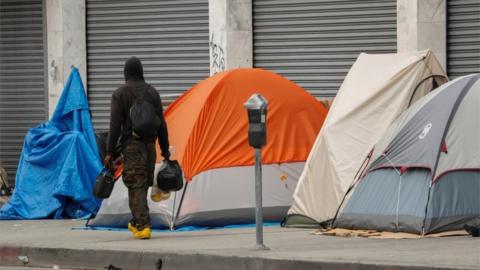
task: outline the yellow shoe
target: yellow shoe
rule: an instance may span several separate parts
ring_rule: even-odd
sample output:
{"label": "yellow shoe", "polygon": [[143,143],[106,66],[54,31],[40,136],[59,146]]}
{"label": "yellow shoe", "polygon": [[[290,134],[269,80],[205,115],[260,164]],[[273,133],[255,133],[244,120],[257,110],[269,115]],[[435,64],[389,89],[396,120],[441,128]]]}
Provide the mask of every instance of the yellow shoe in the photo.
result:
{"label": "yellow shoe", "polygon": [[134,234],[134,238],[137,239],[150,239],[151,237],[151,231],[150,227],[145,227],[144,229],[135,233]]}
{"label": "yellow shoe", "polygon": [[129,222],[128,225],[128,230],[132,232],[132,234],[133,234],[135,235],[138,231],[136,227],[132,224]]}

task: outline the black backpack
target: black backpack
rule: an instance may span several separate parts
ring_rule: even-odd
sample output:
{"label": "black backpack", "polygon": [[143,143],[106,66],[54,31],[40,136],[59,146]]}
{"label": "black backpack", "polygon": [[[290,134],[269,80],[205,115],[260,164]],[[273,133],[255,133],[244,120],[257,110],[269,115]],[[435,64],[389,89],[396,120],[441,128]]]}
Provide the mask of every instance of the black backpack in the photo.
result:
{"label": "black backpack", "polygon": [[156,111],[152,105],[144,99],[144,96],[136,99],[129,111],[129,114],[132,125],[132,132],[133,136],[137,138],[146,139],[155,138],[157,133],[158,129],[162,123],[156,112]]}
{"label": "black backpack", "polygon": [[174,160],[163,160],[167,164],[163,169],[158,172],[157,177],[157,185],[159,189],[166,191],[177,191],[183,188],[183,173],[178,161]]}

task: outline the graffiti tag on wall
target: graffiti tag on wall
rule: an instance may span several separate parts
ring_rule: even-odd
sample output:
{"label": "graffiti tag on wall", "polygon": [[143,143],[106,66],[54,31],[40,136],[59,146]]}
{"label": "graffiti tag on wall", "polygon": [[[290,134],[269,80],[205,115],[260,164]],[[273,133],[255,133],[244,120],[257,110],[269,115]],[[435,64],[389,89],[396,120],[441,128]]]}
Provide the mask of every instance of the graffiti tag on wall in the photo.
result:
{"label": "graffiti tag on wall", "polygon": [[214,36],[212,32],[210,43],[209,41],[209,44],[211,52],[211,71],[212,75],[221,72],[225,70],[225,60],[224,51],[222,47],[214,42]]}

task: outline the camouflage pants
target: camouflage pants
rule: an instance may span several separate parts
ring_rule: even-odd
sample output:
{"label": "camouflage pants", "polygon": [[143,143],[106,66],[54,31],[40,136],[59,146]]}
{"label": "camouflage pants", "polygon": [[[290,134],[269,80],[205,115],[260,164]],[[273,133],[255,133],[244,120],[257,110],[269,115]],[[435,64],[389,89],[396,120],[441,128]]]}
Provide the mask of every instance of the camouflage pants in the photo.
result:
{"label": "camouflage pants", "polygon": [[147,196],[148,188],[153,184],[155,160],[156,156],[155,143],[140,141],[132,138],[126,145],[123,151],[124,164],[123,179],[124,183],[128,189],[129,202],[129,206],[133,217],[131,223],[141,230],[145,227],[150,225],[149,208],[148,209]]}

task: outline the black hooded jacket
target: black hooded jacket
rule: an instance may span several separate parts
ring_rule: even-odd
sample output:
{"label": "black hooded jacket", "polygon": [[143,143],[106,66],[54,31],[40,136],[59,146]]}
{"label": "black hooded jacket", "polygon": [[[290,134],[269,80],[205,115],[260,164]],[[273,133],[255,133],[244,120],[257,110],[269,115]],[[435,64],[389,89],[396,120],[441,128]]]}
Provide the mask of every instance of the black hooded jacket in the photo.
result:
{"label": "black hooded jacket", "polygon": [[[161,99],[155,88],[144,81],[142,64],[139,59],[135,57],[131,57],[126,62],[124,68],[124,75],[126,83],[115,91],[112,95],[111,102],[110,125],[110,129],[107,148],[107,153],[114,158],[118,156],[125,145],[132,135],[132,127],[129,115],[129,111],[134,102],[138,97],[142,97],[155,108],[158,116],[161,120],[162,124],[157,132],[159,142],[163,157],[170,158],[167,126],[163,115],[163,111]],[[152,138],[154,141],[156,138]]]}

